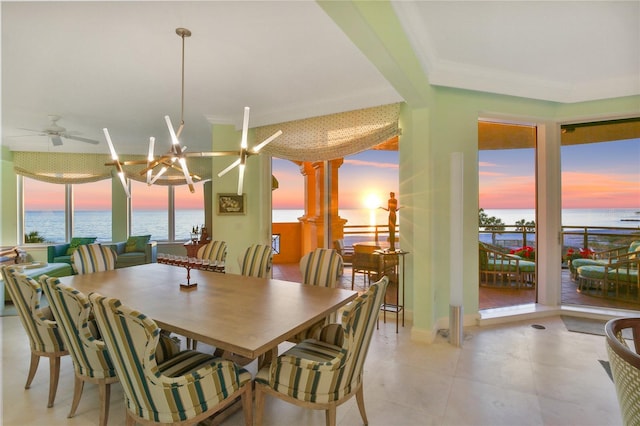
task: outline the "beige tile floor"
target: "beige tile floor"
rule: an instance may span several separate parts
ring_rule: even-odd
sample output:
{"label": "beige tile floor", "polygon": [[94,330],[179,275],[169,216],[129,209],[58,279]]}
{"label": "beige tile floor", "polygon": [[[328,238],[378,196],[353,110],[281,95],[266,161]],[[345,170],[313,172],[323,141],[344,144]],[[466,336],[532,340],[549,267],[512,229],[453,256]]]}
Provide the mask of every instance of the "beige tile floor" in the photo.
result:
{"label": "beige tile floor", "polygon": [[[395,322],[380,323],[380,328],[374,334],[364,372],[366,407],[370,425],[379,425],[620,425],[621,421],[613,384],[598,360],[607,360],[604,337],[568,332],[559,316],[534,321],[545,326],[545,330],[533,329],[531,321],[492,326],[466,328],[463,348],[452,347],[442,336],[430,345],[410,341],[411,323],[395,334]],[[72,397],[73,377],[72,365],[68,356],[62,363],[60,383],[54,408],[46,408],[49,364],[43,359],[31,388],[24,390],[29,361],[28,341],[17,317],[2,317],[2,424],[7,426],[22,425],[97,425],[99,406],[97,388],[87,383],[76,417],[66,419]],[[299,408],[268,397],[264,425],[324,425],[324,413]],[[112,385],[109,425],[124,425],[124,416],[121,385]],[[362,425],[355,401],[351,400],[338,408],[338,425]],[[238,412],[225,421],[226,425],[244,425],[242,413]]]}

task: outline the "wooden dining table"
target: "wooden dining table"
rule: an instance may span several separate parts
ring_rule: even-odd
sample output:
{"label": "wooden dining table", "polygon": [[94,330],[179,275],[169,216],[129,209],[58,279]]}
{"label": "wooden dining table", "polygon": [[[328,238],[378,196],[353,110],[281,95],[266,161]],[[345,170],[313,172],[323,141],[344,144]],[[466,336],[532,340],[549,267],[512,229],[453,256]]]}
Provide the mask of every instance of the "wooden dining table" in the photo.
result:
{"label": "wooden dining table", "polygon": [[267,278],[259,278],[197,270],[190,270],[190,282],[198,285],[187,288],[179,285],[186,282],[187,270],[183,267],[153,263],[106,271],[60,278],[62,282],[88,295],[93,292],[120,299],[122,303],[152,318],[161,328],[252,360],[278,349],[277,345],[294,336],[356,298],[357,292],[341,289],[321,287]]}

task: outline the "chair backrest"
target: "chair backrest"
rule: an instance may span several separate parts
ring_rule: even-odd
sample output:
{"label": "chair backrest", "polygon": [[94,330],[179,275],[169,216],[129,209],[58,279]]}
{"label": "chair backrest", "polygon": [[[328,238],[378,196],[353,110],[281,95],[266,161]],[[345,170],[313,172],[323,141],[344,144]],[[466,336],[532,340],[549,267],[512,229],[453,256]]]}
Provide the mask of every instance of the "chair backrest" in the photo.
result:
{"label": "chair backrest", "polygon": [[124,391],[126,409],[140,418],[149,421],[143,423],[184,424],[206,412],[239,389],[239,369],[233,362],[225,360],[217,360],[211,355],[189,350],[181,351],[159,365],[156,353],[161,331],[154,321],[142,313],[122,304],[118,299],[106,297],[97,293],[91,293],[89,297],[99,330],[113,362]]}
{"label": "chair backrest", "polygon": [[[605,326],[605,331],[608,356],[624,425],[640,425],[640,354],[640,318],[635,318],[619,318],[608,321]],[[634,349],[629,348],[624,336],[628,336],[630,333],[633,337]]]}
{"label": "chair backrest", "polygon": [[88,244],[79,246],[72,256],[74,269],[77,274],[84,274],[97,272],[101,271],[112,270],[115,268],[116,256],[115,252],[109,247],[98,244]]}
{"label": "chair backrest", "polygon": [[342,326],[344,334],[342,354],[352,353],[344,356],[344,370],[341,376],[341,383],[340,388],[345,390],[344,393],[350,393],[362,379],[363,368],[372,336],[384,298],[389,281],[389,277],[385,276],[380,280],[372,284],[366,292],[359,296],[345,308],[342,314]]}
{"label": "chair backrest", "polygon": [[360,245],[356,244],[354,247],[354,252],[352,260],[352,266],[354,270],[378,272],[381,268],[381,258],[373,252],[378,250],[382,247],[371,245]]}
{"label": "chair backrest", "polygon": [[118,299],[108,298],[97,293],[91,293],[89,297],[100,333],[108,350],[123,388],[125,396],[125,406],[131,411],[146,419],[150,412],[157,410],[170,412],[168,405],[172,403],[170,386],[166,388],[167,396],[164,391],[165,384],[155,379],[161,376],[154,356],[160,335],[160,330],[154,321],[141,313],[121,304]]}
{"label": "chair backrest", "polygon": [[40,302],[42,291],[39,283],[23,274],[18,268],[11,266],[5,266],[1,268],[4,283],[17,310],[19,316],[29,338],[31,349],[34,352],[54,353],[67,351],[57,323],[53,320],[49,307],[40,308]]}
{"label": "chair backrest", "polygon": [[271,246],[255,244],[247,248],[244,253],[239,256],[239,262],[241,269],[241,274],[246,276],[261,277],[267,277],[271,270],[273,253],[273,250]]}
{"label": "chair backrest", "polygon": [[49,301],[50,308],[61,330],[67,348],[72,358],[75,371],[77,375],[101,379],[116,377],[116,371],[103,341],[96,339],[96,326],[90,321],[91,311],[91,306],[87,296],[75,289],[61,283],[58,278],[51,278],[44,276],[39,279],[44,293]]}
{"label": "chair backrest", "polygon": [[300,262],[300,270],[302,274],[303,283],[313,285],[335,288],[339,275],[343,268],[343,260],[339,254],[333,249],[316,248],[314,251],[310,252],[303,256]]}
{"label": "chair backrest", "polygon": [[222,241],[211,241],[198,249],[196,257],[200,259],[204,259],[220,261],[225,261],[227,253],[227,246],[226,242]]}

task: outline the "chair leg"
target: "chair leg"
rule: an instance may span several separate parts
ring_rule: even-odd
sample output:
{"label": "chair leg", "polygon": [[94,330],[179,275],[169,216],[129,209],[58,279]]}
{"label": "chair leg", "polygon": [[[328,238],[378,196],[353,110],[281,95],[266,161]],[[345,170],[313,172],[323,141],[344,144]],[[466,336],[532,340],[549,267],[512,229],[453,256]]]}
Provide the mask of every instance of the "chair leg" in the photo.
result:
{"label": "chair leg", "polygon": [[84,380],[80,379],[76,374],[74,382],[74,391],[72,403],[70,411],[67,417],[72,418],[76,411],[83,392]]}
{"label": "chair leg", "polygon": [[363,386],[361,385],[359,389],[356,393],[356,399],[357,403],[361,416],[364,425],[368,425],[368,422],[366,414],[364,401],[363,390]]}
{"label": "chair leg", "polygon": [[351,290],[354,290],[355,271],[355,270],[352,266],[352,273],[351,286]]}
{"label": "chair leg", "polygon": [[245,384],[246,390],[241,396],[243,412],[244,417],[246,426],[253,426],[253,391],[252,393],[253,382],[248,382],[250,383]]}
{"label": "chair leg", "polygon": [[134,426],[136,425],[136,421],[129,410],[127,408],[126,413],[126,426]]}
{"label": "chair leg", "polygon": [[25,389],[29,389],[36,372],[39,364],[40,358],[40,356],[32,353],[31,356],[30,365],[26,384],[25,385]]}
{"label": "chair leg", "polygon": [[262,426],[263,420],[263,415],[265,398],[265,394],[261,390],[260,386],[259,384],[255,386],[255,426]]}
{"label": "chair leg", "polygon": [[101,402],[100,413],[100,417],[99,426],[107,426],[108,422],[109,411],[110,401],[110,383],[101,383],[98,385],[99,389],[99,398]]}
{"label": "chair leg", "polygon": [[326,426],[336,426],[336,414],[337,408],[336,410],[336,405],[332,405],[325,411],[326,419]]}
{"label": "chair leg", "polygon": [[59,356],[55,356],[50,358],[50,382],[49,393],[48,408],[53,407],[56,394],[57,390],[58,382],[59,378],[61,361]]}

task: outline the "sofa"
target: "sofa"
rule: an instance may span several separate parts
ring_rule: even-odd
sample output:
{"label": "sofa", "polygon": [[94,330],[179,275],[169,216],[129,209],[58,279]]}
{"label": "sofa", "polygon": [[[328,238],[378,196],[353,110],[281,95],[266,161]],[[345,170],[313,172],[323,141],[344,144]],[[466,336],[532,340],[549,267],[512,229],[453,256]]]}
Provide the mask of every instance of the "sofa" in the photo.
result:
{"label": "sofa", "polygon": [[117,254],[115,267],[120,268],[143,264],[157,262],[157,241],[150,241],[150,236],[146,235],[147,236],[131,236],[128,240],[107,245],[109,247]]}
{"label": "sofa", "polygon": [[47,263],[66,263],[72,266],[71,256],[77,247],[84,244],[91,244],[96,241],[97,237],[73,237],[69,243],[51,245],[47,247]]}

